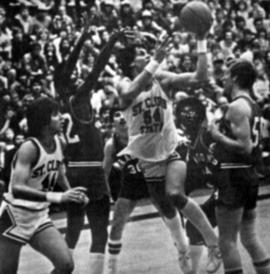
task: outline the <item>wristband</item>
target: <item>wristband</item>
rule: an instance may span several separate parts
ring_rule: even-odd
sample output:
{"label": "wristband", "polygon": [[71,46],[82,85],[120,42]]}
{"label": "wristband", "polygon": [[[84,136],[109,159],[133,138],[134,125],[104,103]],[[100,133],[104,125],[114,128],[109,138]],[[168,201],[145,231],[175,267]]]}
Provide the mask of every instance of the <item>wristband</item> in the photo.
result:
{"label": "wristband", "polygon": [[207,51],[207,40],[205,39],[203,40],[198,40],[197,43],[197,53],[206,53]]}
{"label": "wristband", "polygon": [[160,64],[155,60],[152,59],[145,67],[144,70],[146,71],[152,75],[155,73],[158,68]]}
{"label": "wristband", "polygon": [[60,203],[62,202],[63,192],[47,192],[46,195],[46,200],[51,203]]}

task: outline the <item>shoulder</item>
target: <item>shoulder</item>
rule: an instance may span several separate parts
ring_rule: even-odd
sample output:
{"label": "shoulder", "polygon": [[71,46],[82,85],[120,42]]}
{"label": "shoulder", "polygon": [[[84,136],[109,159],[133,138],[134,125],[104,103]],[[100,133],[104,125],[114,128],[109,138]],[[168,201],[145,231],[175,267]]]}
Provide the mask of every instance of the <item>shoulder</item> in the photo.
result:
{"label": "shoulder", "polygon": [[250,104],[244,98],[240,98],[232,102],[229,106],[228,111],[228,115],[230,115],[232,117],[236,116],[237,117],[246,117],[244,116],[250,117],[252,113],[252,110]]}
{"label": "shoulder", "polygon": [[37,159],[39,154],[39,149],[37,145],[33,140],[29,139],[30,140],[26,140],[20,147],[17,152],[17,159],[20,159],[22,162],[31,164],[35,162],[36,162]]}

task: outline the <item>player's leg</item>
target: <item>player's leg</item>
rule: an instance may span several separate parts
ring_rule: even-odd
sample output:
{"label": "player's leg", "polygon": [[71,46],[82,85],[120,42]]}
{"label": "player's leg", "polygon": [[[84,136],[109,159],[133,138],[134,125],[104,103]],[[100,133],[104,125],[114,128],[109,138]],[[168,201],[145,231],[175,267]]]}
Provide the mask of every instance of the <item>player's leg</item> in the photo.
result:
{"label": "player's leg", "polygon": [[[0,274],[17,273],[18,266],[19,262],[20,251],[22,246],[23,245],[19,243],[5,237],[6,236],[0,235]],[[1,225],[1,219],[0,221],[0,227]]]}
{"label": "player's leg", "polygon": [[[200,232],[196,229],[192,223],[188,220],[186,224],[186,228],[188,239],[189,237],[190,249],[190,254],[192,261],[192,273],[194,274],[198,273],[200,264],[201,257],[203,252],[203,248],[205,244],[202,236]],[[214,228],[216,226],[215,207],[215,198],[213,193],[201,206],[200,204],[200,206]]]}
{"label": "player's leg", "polygon": [[55,268],[52,273],[63,274],[71,274],[74,268],[74,264],[72,256],[66,243],[63,237],[60,233],[54,226],[50,226],[36,233],[31,239],[29,243],[31,246],[33,248],[47,257],[53,264]]}
{"label": "player's leg", "polygon": [[229,273],[238,274],[243,273],[240,254],[237,245],[237,239],[240,228],[243,212],[243,208],[229,208],[219,204],[216,208],[216,213],[219,232],[219,238],[220,248],[222,255],[224,266],[225,273]]}
{"label": "player's leg", "polygon": [[241,225],[240,235],[241,237],[241,241],[244,246],[248,252],[252,260],[256,273],[261,274],[269,274],[270,272],[270,259],[269,255],[261,241],[258,234],[256,227],[256,213],[255,209],[245,211],[244,216]]}
{"label": "player's leg", "polygon": [[109,255],[108,260],[108,274],[115,274],[117,273],[119,257],[121,251],[122,245],[122,235],[126,224],[130,215],[135,207],[137,202],[136,200],[132,200],[120,197],[116,202],[114,212],[108,243],[108,251]]}
{"label": "player's leg", "polygon": [[80,236],[81,230],[83,229],[84,223],[85,212],[84,208],[80,205],[75,203],[69,203],[66,208],[67,216],[67,227],[66,232],[65,239],[71,252],[73,253],[73,251],[75,248]]}
{"label": "player's leg", "polygon": [[219,252],[218,247],[218,239],[211,224],[202,210],[199,206],[193,199],[189,198],[185,195],[184,187],[186,178],[187,169],[186,162],[179,160],[173,160],[168,162],[166,176],[166,191],[176,207],[180,210],[201,233],[208,247],[208,255],[207,272],[214,272],[221,266],[221,261]]}
{"label": "player's leg", "polygon": [[90,256],[89,260],[90,264],[89,269],[91,269],[90,273],[95,274],[101,274],[104,268],[105,250],[107,242],[108,234],[108,230],[107,232],[109,220],[110,204],[109,198],[106,194],[100,199],[90,201],[86,207],[86,213],[90,224],[91,230],[92,241],[90,249]]}
{"label": "player's leg", "polygon": [[166,194],[165,189],[165,183],[163,179],[162,181],[158,182],[149,182],[147,183],[150,196],[153,203],[156,207],[160,213],[166,226],[170,232],[173,241],[176,246],[178,251],[178,255],[179,263],[181,268],[184,273],[189,273],[191,270],[191,262],[189,258],[189,253],[188,240],[186,236],[184,228],[182,224],[182,221],[179,214],[169,198]]}

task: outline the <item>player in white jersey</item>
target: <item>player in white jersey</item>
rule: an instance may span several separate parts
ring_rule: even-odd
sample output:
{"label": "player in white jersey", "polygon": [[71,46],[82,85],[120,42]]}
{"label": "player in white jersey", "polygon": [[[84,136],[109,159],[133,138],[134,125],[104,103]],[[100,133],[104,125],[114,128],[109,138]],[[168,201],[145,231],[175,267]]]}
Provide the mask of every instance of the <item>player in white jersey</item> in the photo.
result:
{"label": "player in white jersey", "polygon": [[[77,188],[71,189],[65,175],[61,143],[56,134],[61,132],[61,116],[59,112],[57,103],[51,99],[47,98],[40,98],[33,102],[29,107],[27,111],[27,118],[29,134],[31,137],[22,144],[13,159],[10,183],[8,192],[4,196],[4,200],[1,206],[0,213],[0,274],[17,273],[20,251],[22,246],[28,242],[33,248],[47,257],[53,263],[55,270],[51,273],[72,273],[74,265],[70,252],[63,238],[60,233],[54,226],[48,215],[49,207],[50,203],[74,202],[79,203],[87,202],[86,196],[83,192],[84,188]],[[65,192],[52,192],[57,181]]]}
{"label": "player in white jersey", "polygon": [[214,231],[206,217],[198,205],[191,199],[186,196],[184,192],[184,185],[186,177],[186,164],[185,159],[182,159],[177,151],[178,141],[179,141],[174,121],[172,103],[168,97],[169,92],[174,89],[178,90],[185,87],[207,80],[207,59],[206,55],[207,47],[204,35],[198,38],[198,57],[197,68],[195,72],[178,74],[157,70],[160,64],[168,51],[168,38],[162,39],[157,46],[152,59],[148,64],[142,61],[141,69],[136,77],[131,83],[127,81],[122,83],[119,90],[122,105],[129,129],[129,141],[128,145],[120,154],[128,154],[138,158],[146,179],[149,182],[166,180],[166,191],[176,208],[182,212],[195,226],[202,234],[209,250],[207,266],[207,271],[212,273],[216,271],[221,264],[220,254],[218,246],[218,239]]}

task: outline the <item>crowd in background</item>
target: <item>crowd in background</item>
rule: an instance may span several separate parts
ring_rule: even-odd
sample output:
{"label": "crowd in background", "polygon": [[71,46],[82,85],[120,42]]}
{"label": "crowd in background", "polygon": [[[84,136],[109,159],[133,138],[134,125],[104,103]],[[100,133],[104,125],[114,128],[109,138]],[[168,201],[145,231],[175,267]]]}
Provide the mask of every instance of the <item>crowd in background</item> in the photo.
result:
{"label": "crowd in background", "polygon": [[[155,44],[156,38],[165,31],[171,34],[173,38],[171,49],[162,65],[164,69],[176,72],[188,72],[194,70],[196,62],[196,36],[183,30],[177,16],[177,5],[182,4],[183,0],[143,0],[139,1],[131,0],[114,1],[110,0],[56,0],[13,0],[2,2],[0,9],[0,161],[0,169],[4,167],[6,151],[16,148],[23,140],[27,132],[25,113],[26,106],[34,99],[43,96],[47,96],[59,99],[59,94],[54,81],[59,81],[57,72],[63,61],[70,53],[83,31],[84,21],[82,14],[86,12],[91,18],[91,32],[85,42],[72,75],[74,86],[79,86],[91,72],[96,58],[114,30],[125,26],[137,32],[136,49],[151,52]],[[234,59],[239,57],[248,59],[255,65],[258,75],[257,79],[254,85],[254,97],[262,108],[266,121],[270,118],[269,104],[270,50],[270,1],[264,0],[206,0],[213,17],[213,24],[208,35],[208,46],[210,81],[191,91],[181,90],[172,92],[173,99],[177,101],[184,97],[189,93],[194,92],[214,110],[219,106],[226,105],[227,101],[226,97],[222,95],[223,89],[222,79],[228,65]],[[129,65],[124,63],[131,58],[132,51],[126,51],[125,44],[118,42],[108,63],[100,76],[91,100],[95,113],[95,123],[102,131],[105,137],[109,137],[113,129],[110,117],[110,110],[119,107],[117,84],[122,78],[129,75]],[[264,139],[265,151],[269,146],[268,123],[265,121]]]}

